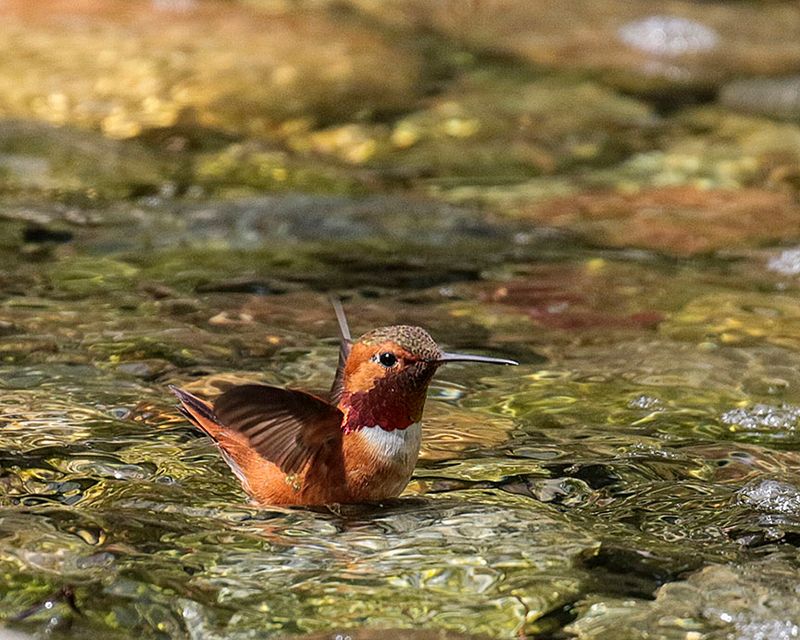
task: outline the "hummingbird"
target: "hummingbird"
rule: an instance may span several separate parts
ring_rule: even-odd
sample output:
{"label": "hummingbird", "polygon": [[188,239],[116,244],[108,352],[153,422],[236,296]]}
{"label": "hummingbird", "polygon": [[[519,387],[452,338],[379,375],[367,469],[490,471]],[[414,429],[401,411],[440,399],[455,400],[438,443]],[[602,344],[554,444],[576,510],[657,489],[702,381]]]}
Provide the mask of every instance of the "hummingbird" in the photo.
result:
{"label": "hummingbird", "polygon": [[439,367],[454,361],[517,366],[514,360],[443,351],[424,328],[399,324],[371,330],[353,342],[341,302],[333,300],[340,336],[339,361],[328,399],[304,391],[257,384],[233,386],[210,403],[182,389],[169,386],[180,402],[179,411],[216,443],[224,459],[255,502],[264,505],[303,506],[374,502],[398,496],[405,488],[415,468],[421,444],[421,419],[428,386]]}

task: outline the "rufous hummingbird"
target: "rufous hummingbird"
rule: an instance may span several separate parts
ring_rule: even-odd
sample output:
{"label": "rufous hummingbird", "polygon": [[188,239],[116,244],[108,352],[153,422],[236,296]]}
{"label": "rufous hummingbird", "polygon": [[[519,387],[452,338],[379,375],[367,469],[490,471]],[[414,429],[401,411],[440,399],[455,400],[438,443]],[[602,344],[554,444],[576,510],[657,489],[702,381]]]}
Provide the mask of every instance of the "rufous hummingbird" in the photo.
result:
{"label": "rufous hummingbird", "polygon": [[513,360],[444,352],[424,329],[416,326],[398,325],[374,329],[353,342],[341,304],[334,300],[340,333],[339,362],[328,400],[303,391],[256,384],[236,385],[209,403],[178,387],[169,387],[180,401],[180,412],[215,441],[229,466],[258,503],[269,505],[319,505],[372,502],[400,495],[410,479],[419,454],[421,439],[421,418],[429,384],[438,367],[451,361],[517,365]]}

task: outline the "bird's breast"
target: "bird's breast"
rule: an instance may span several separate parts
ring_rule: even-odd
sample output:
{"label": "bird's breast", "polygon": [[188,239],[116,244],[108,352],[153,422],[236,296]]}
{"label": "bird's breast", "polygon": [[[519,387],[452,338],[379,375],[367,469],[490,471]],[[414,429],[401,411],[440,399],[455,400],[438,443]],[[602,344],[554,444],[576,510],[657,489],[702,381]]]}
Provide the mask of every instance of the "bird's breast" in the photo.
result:
{"label": "bird's breast", "polygon": [[412,456],[415,465],[421,442],[421,424],[417,422],[404,429],[385,430],[379,426],[370,427],[359,430],[358,434],[362,440],[364,449],[380,461],[402,462]]}
{"label": "bird's breast", "polygon": [[402,492],[411,477],[417,461],[421,442],[421,424],[417,422],[404,429],[386,430],[378,426],[365,427],[346,435],[343,450],[348,483],[354,487],[359,486],[374,496],[370,499],[377,499],[396,496]]}

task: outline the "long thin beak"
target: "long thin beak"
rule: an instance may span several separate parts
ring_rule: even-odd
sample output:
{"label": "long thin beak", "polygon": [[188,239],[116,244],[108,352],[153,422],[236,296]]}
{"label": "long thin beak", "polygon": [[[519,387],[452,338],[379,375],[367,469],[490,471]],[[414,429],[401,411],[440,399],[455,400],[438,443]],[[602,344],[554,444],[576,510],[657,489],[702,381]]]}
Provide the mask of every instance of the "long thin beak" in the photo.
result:
{"label": "long thin beak", "polygon": [[470,362],[503,365],[518,365],[519,363],[513,360],[507,359],[468,354],[450,353],[445,352],[435,361],[440,364],[455,362]]}

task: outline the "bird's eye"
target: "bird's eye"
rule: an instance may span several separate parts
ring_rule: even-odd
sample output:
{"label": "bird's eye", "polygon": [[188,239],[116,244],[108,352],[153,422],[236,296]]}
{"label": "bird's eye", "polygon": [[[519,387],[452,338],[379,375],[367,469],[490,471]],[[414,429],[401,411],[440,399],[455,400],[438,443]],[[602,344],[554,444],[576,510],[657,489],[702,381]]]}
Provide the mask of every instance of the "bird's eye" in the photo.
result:
{"label": "bird's eye", "polygon": [[397,362],[397,357],[393,353],[389,352],[385,352],[378,355],[378,360],[381,365],[388,368],[394,366]]}

